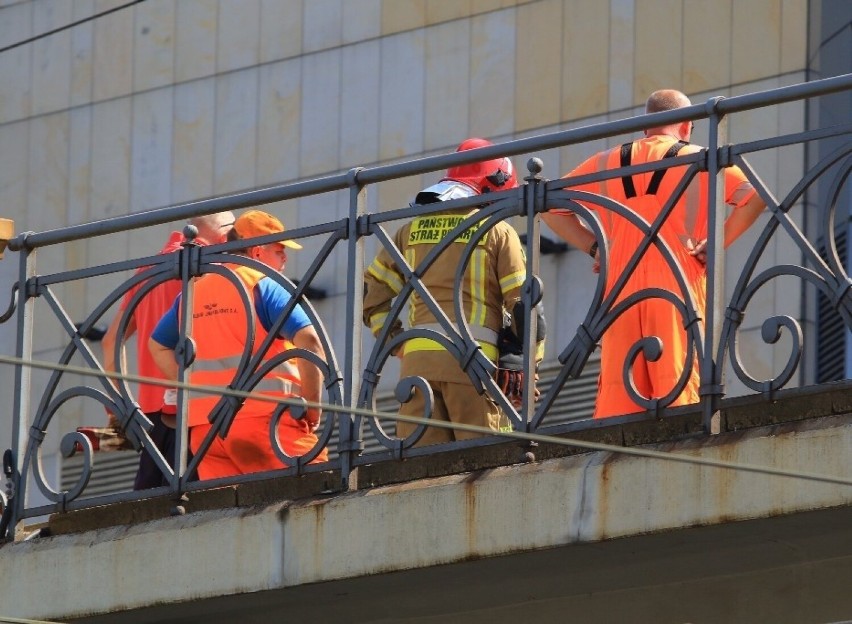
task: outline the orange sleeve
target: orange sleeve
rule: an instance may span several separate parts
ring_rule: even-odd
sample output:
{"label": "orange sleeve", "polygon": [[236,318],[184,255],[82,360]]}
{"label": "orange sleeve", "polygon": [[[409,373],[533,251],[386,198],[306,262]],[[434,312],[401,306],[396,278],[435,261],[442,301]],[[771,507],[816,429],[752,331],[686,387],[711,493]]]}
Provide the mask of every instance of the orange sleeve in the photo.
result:
{"label": "orange sleeve", "polygon": [[733,166],[724,169],[725,189],[725,203],[735,208],[739,208],[747,203],[754,195],[756,191],[751,183],[739,167]]}

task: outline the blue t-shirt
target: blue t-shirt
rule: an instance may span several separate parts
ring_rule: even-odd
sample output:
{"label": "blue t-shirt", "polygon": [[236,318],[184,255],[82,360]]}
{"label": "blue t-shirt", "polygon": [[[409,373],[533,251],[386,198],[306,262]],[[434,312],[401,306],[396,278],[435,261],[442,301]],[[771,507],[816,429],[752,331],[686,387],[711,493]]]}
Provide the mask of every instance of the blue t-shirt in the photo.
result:
{"label": "blue t-shirt", "polygon": [[[278,318],[292,298],[289,292],[278,283],[268,277],[264,277],[256,285],[253,292],[256,312],[260,323],[267,332],[271,328],[273,320]],[[173,349],[177,346],[179,338],[179,311],[180,295],[158,323],[151,336],[157,342],[166,348]],[[298,303],[293,309],[281,329],[280,336],[291,341],[298,331],[313,324]]]}

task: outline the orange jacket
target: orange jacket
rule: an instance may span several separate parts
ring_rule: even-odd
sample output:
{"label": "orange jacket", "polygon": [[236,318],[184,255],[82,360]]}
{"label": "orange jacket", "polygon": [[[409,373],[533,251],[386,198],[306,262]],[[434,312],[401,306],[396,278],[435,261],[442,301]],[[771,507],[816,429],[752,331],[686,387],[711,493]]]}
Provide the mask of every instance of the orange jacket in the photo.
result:
{"label": "orange jacket", "polygon": [[[194,384],[226,387],[236,379],[240,361],[250,342],[252,356],[267,336],[255,312],[252,295],[255,285],[264,277],[263,273],[247,267],[228,265],[245,286],[252,302],[250,308],[254,323],[254,337],[247,336],[249,321],[243,301],[238,291],[225,277],[215,274],[207,274],[196,282],[193,299],[192,334],[195,342],[196,354],[189,381]],[[300,377],[296,364],[289,360],[277,366],[251,390],[273,397],[287,398],[299,396],[301,392]],[[210,411],[219,400],[219,395],[192,393],[189,403],[189,427],[207,423]],[[237,418],[249,418],[269,415],[277,407],[273,402],[249,399],[245,401],[237,414]],[[295,346],[284,338],[273,341],[263,360],[265,362]],[[308,431],[308,423],[291,419],[289,423]]]}
{"label": "orange jacket", "polygon": [[[706,239],[708,218],[706,209],[709,177],[707,173],[699,173],[689,185],[661,227],[660,236],[669,246],[685,272],[688,283],[698,290],[698,304],[703,305],[705,267],[688,253],[688,244]],[[652,224],[667,200],[671,196],[687,170],[686,165],[668,169],[659,184],[655,196],[647,194],[654,172],[647,172],[630,176],[636,196],[629,199],[625,192],[625,181],[618,177],[568,188],[599,194],[626,205]],[[607,293],[621,275],[629,260],[644,237],[643,233],[625,219],[596,205],[584,203],[586,207],[597,212],[609,244],[610,253],[607,277]],[[618,298],[621,299],[638,290],[651,287],[674,288],[674,277],[657,248],[652,245]],[[667,135],[656,135],[635,141],[631,144],[630,165],[660,161],[677,140]],[[745,204],[756,192],[738,167],[724,168],[725,192],[725,203],[736,208]],[[573,177],[618,168],[621,164],[621,145],[613,149],[603,151],[588,159],[568,175]],[[687,144],[677,153],[683,155],[699,151],[699,147]]]}

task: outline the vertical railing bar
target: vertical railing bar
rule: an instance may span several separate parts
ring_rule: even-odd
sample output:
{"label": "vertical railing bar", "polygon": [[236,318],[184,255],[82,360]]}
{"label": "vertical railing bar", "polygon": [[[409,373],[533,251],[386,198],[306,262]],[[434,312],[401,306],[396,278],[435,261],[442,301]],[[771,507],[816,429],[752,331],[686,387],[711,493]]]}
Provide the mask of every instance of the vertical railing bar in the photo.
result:
{"label": "vertical railing bar", "polygon": [[[722,374],[724,363],[716,360],[722,330],[725,293],[724,279],[725,271],[724,244],[724,201],[725,195],[724,176],[720,174],[720,145],[727,141],[727,119],[717,112],[717,104],[723,98],[714,98],[707,102],[709,117],[709,144],[707,153],[708,183],[707,207],[708,217],[707,293],[705,307],[705,334],[704,359],[700,371],[702,403],[702,421],[706,433],[716,434],[721,432],[721,418],[719,412],[719,403],[724,391]],[[717,209],[721,202],[722,209]]]}
{"label": "vertical railing bar", "polygon": [[[15,367],[14,381],[13,424],[12,446],[13,450],[15,491],[12,503],[13,510],[9,526],[9,536],[14,539],[18,522],[25,516],[27,495],[26,487],[27,479],[24,473],[24,464],[29,433],[27,424],[31,407],[32,377],[31,368],[19,362]],[[35,250],[21,249],[19,263],[19,300],[17,314],[17,329],[16,356],[20,362],[32,360],[33,352],[34,309],[35,298],[30,296],[27,282],[29,278],[35,276],[36,258]]]}
{"label": "vertical railing bar", "polygon": [[[178,359],[178,381],[184,384],[191,370],[192,362],[187,366],[186,355],[192,329],[192,319],[194,284],[191,265],[198,248],[195,242],[184,242],[180,254],[180,277],[182,284],[179,323],[179,335],[184,341],[178,351],[182,354]],[[189,444],[188,419],[188,392],[180,386],[177,391],[175,448],[173,477],[170,484],[177,502],[181,498],[186,480],[187,459]],[[194,239],[195,234],[185,229],[184,235],[190,241]]]}
{"label": "vertical railing bar", "polygon": [[542,208],[545,188],[540,174],[543,169],[543,162],[538,158],[531,158],[526,165],[530,175],[525,178],[527,184],[523,186],[524,193],[519,197],[526,200],[526,277],[522,293],[522,299],[526,316],[524,324],[525,333],[521,338],[523,346],[523,369],[525,375],[523,389],[522,415],[524,432],[530,432],[535,408],[535,399],[533,389],[535,388],[537,316],[533,311],[538,299],[541,295],[540,283],[538,279],[540,268],[540,219],[538,214]]}
{"label": "vertical railing bar", "polygon": [[[346,335],[343,370],[344,382],[344,405],[356,408],[361,384],[362,352],[363,283],[364,263],[364,243],[359,230],[361,219],[366,213],[367,189],[358,181],[359,168],[352,168],[348,176],[350,186],[347,246]],[[339,434],[339,451],[341,463],[341,487],[343,491],[358,489],[358,468],[354,466],[354,461],[363,445],[360,432],[355,429],[356,418],[354,414],[341,412],[338,416]]]}

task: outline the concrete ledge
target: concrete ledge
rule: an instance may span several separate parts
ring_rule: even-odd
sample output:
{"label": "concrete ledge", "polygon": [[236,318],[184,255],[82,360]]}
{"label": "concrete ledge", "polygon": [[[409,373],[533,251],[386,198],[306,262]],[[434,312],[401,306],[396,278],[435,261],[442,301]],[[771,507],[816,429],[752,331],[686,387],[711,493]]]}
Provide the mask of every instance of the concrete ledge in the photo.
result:
{"label": "concrete ledge", "polygon": [[[340,482],[339,470],[292,477],[252,480],[229,487],[192,491],[185,503],[163,497],[110,505],[52,515],[49,522],[49,532],[55,535],[137,523],[169,517],[177,504],[182,504],[188,512],[251,506],[316,497],[338,491]],[[492,469],[530,462],[529,451],[539,461],[569,457],[590,452],[578,447],[544,444],[534,447],[516,440],[408,458],[400,461],[388,460],[360,466],[358,470],[357,487],[363,489]],[[721,412],[723,433],[732,433],[779,424],[800,422],[839,414],[852,413],[852,382],[844,381],[831,384],[780,391],[771,399],[758,395],[723,400]],[[591,423],[577,423],[569,432],[557,433],[555,437],[623,446],[669,443],[696,438],[714,444],[714,439],[703,432],[701,413],[693,407],[673,409],[665,417],[658,419],[642,414]]]}
{"label": "concrete ledge", "polygon": [[779,391],[774,398],[770,396],[751,396],[724,400],[721,410],[723,431],[735,431],[785,422],[794,422],[819,417],[839,414],[852,413],[852,381],[845,380],[836,382],[814,386]]}
{"label": "concrete ledge", "polygon": [[[92,614],[345,579],[659,532],[851,505],[852,487],[603,452],[595,452],[520,465],[495,468],[286,503],[203,511],[126,526],[44,538],[0,546],[0,569],[14,570],[0,585],[0,602],[12,617],[68,618]],[[656,450],[713,459],[849,477],[848,452],[852,445],[852,415],[841,415],[652,445]],[[32,592],[34,578],[51,592]]]}
{"label": "concrete ledge", "polygon": [[[331,484],[340,483],[339,473],[330,471],[310,473],[296,477],[260,479],[229,486],[191,491],[179,501],[170,496],[161,496],[142,500],[118,503],[51,515],[49,519],[47,529],[50,535],[59,535],[107,528],[122,525],[132,525],[196,512],[262,505],[289,500],[304,499],[319,495],[329,490]],[[184,508],[180,514],[175,511],[178,505]]]}

